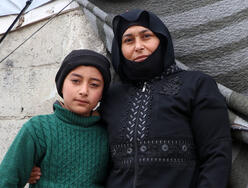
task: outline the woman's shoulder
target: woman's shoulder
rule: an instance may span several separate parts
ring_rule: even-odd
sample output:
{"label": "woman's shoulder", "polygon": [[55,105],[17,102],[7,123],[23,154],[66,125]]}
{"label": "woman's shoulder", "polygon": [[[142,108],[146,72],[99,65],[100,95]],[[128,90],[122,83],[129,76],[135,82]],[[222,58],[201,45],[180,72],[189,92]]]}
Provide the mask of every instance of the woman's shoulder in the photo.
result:
{"label": "woman's shoulder", "polygon": [[113,83],[109,89],[109,92],[113,92],[119,90],[123,90],[129,87],[130,87],[130,83],[126,83],[119,81],[114,83]]}
{"label": "woman's shoulder", "polygon": [[218,85],[215,79],[209,75],[200,71],[185,71],[184,75],[186,76],[183,79],[187,86],[187,88],[191,88],[197,95],[198,96],[204,97],[209,96],[220,98],[222,99],[223,97],[220,92],[218,86]]}
{"label": "woman's shoulder", "polygon": [[184,71],[180,73],[181,77],[183,81],[183,82],[191,84],[201,85],[205,83],[207,84],[207,83],[211,84],[216,85],[216,82],[214,78],[207,74],[200,71],[195,71],[189,70],[191,71]]}
{"label": "woman's shoulder", "polygon": [[115,98],[113,97],[117,97],[121,94],[126,93],[131,86],[131,85],[126,83],[120,82],[116,82],[118,83],[113,83],[109,89],[108,90],[105,96],[104,96],[106,100],[111,100],[111,101]]}
{"label": "woman's shoulder", "polygon": [[201,71],[193,70],[186,70],[181,72],[182,74],[183,75],[189,77],[191,77],[197,79],[208,79],[213,80],[213,78],[209,75]]}

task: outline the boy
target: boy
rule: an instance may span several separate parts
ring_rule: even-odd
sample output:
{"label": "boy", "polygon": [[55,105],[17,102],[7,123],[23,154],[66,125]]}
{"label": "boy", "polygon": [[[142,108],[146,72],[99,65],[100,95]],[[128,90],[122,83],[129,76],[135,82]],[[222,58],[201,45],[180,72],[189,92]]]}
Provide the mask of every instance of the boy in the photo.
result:
{"label": "boy", "polygon": [[73,187],[98,188],[102,187],[106,176],[108,159],[108,146],[106,130],[101,126],[99,114],[93,110],[102,98],[103,94],[107,91],[111,78],[109,61],[102,55],[90,50],[74,50],[65,58],[56,76],[55,80],[58,94],[63,98],[64,102],[57,101],[53,106],[54,110],[54,114],[36,116],[32,118],[26,123],[22,127],[8,151],[0,166],[0,187],[24,187],[28,180],[33,166],[36,165],[40,166],[42,171],[42,176],[38,183],[30,187]]}

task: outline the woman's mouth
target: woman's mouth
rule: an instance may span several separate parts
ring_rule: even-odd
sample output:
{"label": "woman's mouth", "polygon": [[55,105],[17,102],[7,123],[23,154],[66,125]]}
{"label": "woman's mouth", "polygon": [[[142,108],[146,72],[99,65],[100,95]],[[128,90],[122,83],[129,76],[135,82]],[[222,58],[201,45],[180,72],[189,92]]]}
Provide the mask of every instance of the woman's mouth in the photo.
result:
{"label": "woman's mouth", "polygon": [[143,56],[139,56],[134,59],[135,62],[141,62],[145,60],[148,56],[146,55],[141,55]]}

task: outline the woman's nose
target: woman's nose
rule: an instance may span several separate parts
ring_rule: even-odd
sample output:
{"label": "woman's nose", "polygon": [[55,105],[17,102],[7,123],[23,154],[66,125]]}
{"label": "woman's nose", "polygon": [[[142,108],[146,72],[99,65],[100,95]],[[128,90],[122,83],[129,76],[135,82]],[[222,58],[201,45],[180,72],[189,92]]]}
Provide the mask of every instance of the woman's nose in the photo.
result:
{"label": "woman's nose", "polygon": [[135,44],[135,50],[138,51],[145,49],[144,48],[144,46],[141,40],[140,39],[136,39]]}

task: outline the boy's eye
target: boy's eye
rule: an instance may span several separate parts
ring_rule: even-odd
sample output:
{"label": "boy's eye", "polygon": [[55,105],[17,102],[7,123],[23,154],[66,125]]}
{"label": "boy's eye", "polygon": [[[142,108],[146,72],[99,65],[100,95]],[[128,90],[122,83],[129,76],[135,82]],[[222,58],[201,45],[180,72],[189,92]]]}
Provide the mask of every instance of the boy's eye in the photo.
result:
{"label": "boy's eye", "polygon": [[75,79],[71,80],[72,82],[72,83],[76,84],[80,83],[80,80]]}
{"label": "boy's eye", "polygon": [[98,85],[100,84],[95,83],[91,83],[90,86],[95,88],[100,86]]}

